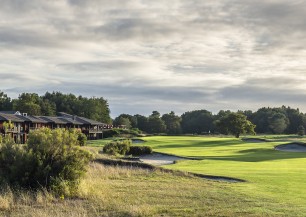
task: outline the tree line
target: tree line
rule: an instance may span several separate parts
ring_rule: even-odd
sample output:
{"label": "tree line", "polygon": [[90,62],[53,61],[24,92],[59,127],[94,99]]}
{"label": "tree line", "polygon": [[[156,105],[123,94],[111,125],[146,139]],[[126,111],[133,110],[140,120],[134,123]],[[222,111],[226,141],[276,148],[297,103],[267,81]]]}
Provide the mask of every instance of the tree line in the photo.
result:
{"label": "tree line", "polygon": [[178,134],[216,134],[218,133],[229,134],[229,130],[230,126],[226,126],[226,123],[231,123],[235,117],[232,114],[239,114],[238,119],[241,120],[244,118],[255,126],[255,133],[264,134],[297,134],[304,135],[306,124],[306,115],[297,109],[283,106],[277,108],[263,107],[254,112],[250,110],[233,112],[229,110],[221,110],[216,114],[206,110],[201,110],[187,111],[181,115],[177,115],[172,111],[169,113],[161,115],[158,111],[153,111],[151,115],[147,116],[136,114],[137,115],[121,114],[113,120],[114,125],[124,125],[128,128],[137,128],[148,133],[163,133],[175,135]]}
{"label": "tree line", "polygon": [[111,119],[109,106],[107,101],[102,97],[97,98],[93,97],[89,98],[72,94],[66,94],[59,92],[47,92],[41,96],[35,93],[22,93],[16,99],[12,99],[3,92],[0,91],[0,111],[16,110],[33,115],[55,116],[59,112],[64,112],[81,116],[109,124],[113,123],[115,126],[124,125],[128,128],[137,128],[142,131],[153,134],[158,133],[164,133],[172,135],[183,134],[205,134],[230,133],[224,127],[220,125],[220,120],[223,121],[233,113],[244,115],[237,118],[241,118],[245,116],[247,120],[256,125],[255,132],[265,134],[304,134],[306,125],[306,115],[297,109],[284,106],[275,108],[265,107],[261,108],[254,112],[250,110],[233,112],[229,110],[220,110],[216,115],[204,109],[200,110],[188,111],[180,115],[176,115],[173,111],[162,115],[157,111],[153,111],[151,115],[147,116],[138,114],[134,115],[126,114],[121,114],[113,120]]}
{"label": "tree line", "polygon": [[29,114],[30,115],[55,116],[59,112],[64,112],[80,116],[110,124],[112,121],[110,117],[110,112],[108,102],[102,97],[98,98],[92,97],[90,98],[81,96],[77,96],[73,94],[64,94],[60,92],[47,92],[41,96],[35,93],[21,93],[17,99],[12,99],[2,92],[0,92],[0,111],[7,111],[14,110]]}

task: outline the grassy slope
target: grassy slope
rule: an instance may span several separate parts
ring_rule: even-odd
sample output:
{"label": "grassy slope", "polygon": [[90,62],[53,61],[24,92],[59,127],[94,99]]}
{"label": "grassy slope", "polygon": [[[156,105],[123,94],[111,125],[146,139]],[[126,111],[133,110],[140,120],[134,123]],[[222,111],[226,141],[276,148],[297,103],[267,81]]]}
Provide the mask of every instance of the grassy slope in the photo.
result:
{"label": "grassy slope", "polygon": [[141,169],[113,167],[106,167],[96,163],[93,163],[81,185],[80,192],[80,198],[62,200],[49,194],[43,196],[43,192],[34,193],[28,192],[18,192],[14,195],[9,191],[2,192],[0,195],[0,216],[44,216],[48,217],[65,216],[257,216],[261,215],[270,216],[280,216],[282,211],[278,204],[274,204],[270,207],[263,209],[266,206],[265,201],[257,201],[241,193],[234,194],[231,190],[231,184],[215,182],[187,176],[180,176],[169,173],[155,172]]}
{"label": "grassy slope", "polygon": [[[232,191],[249,195],[259,201],[267,200],[267,204],[278,203],[285,213],[294,215],[298,215],[306,211],[306,190],[305,186],[306,174],[306,153],[291,153],[275,151],[272,147],[285,142],[255,143],[247,143],[237,139],[229,138],[197,137],[148,137],[146,145],[152,146],[155,151],[190,157],[196,157],[200,159],[199,161],[183,161],[166,167],[169,168],[182,170],[205,174],[228,176],[247,180],[247,183],[235,184],[231,185]],[[293,206],[296,210],[293,214],[291,209]]]}

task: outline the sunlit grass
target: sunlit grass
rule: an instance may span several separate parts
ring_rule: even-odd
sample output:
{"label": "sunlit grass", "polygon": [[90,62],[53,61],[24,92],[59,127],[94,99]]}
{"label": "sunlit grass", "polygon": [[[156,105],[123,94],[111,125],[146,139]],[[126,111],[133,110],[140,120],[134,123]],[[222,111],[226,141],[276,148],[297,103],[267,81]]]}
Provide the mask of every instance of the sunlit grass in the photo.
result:
{"label": "sunlit grass", "polygon": [[[281,144],[286,143],[283,139],[288,139],[288,137],[282,136],[275,136],[274,139],[280,139],[280,141],[257,143],[244,142],[239,139],[230,138],[204,137],[151,137],[145,138],[147,141],[146,145],[151,145],[155,151],[189,157],[195,157],[200,160],[186,161],[181,161],[176,164],[167,166],[167,168],[176,169],[204,174],[227,176],[246,180],[248,182],[230,186],[234,192],[237,192],[252,195],[260,200],[263,198],[269,198],[277,201],[284,206],[294,206],[300,209],[306,210],[306,190],[305,186],[306,174],[306,153],[296,153],[282,152],[274,150],[274,146]],[[289,141],[294,141],[291,136]]]}

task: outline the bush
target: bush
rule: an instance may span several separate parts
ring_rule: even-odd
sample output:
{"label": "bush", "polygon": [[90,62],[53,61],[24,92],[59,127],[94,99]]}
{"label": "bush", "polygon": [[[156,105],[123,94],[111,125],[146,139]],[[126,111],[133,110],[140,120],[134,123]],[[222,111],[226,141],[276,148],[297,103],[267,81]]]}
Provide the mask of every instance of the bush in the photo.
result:
{"label": "bush", "polygon": [[113,141],[107,144],[103,147],[103,152],[112,155],[118,155],[116,154],[124,155],[129,152],[130,148],[130,146],[132,142],[131,140],[121,140],[117,141]]}
{"label": "bush", "polygon": [[129,152],[126,154],[130,155],[137,156],[141,155],[152,154],[153,151],[151,147],[149,146],[131,146]]}
{"label": "bush", "polygon": [[78,136],[77,140],[78,140],[80,146],[84,146],[86,143],[87,139],[86,135],[81,132],[78,132]]}
{"label": "bush", "polygon": [[51,190],[60,195],[72,196],[76,193],[81,176],[86,172],[86,167],[93,156],[88,152],[80,149],[78,141],[78,135],[76,131],[70,131],[63,129],[57,129],[53,130],[46,128],[42,128],[30,133],[27,144],[23,145],[16,145],[12,139],[8,137],[5,137],[0,147],[0,173],[1,181],[10,184],[10,185],[33,189],[44,188]]}
{"label": "bush", "polygon": [[105,138],[116,137],[125,136],[123,135],[130,137],[136,137],[140,135],[141,133],[142,132],[138,129],[137,128],[129,129],[114,128],[109,130],[104,131],[103,136]]}
{"label": "bush", "polygon": [[103,132],[103,136],[104,138],[117,137],[120,135],[120,129],[109,129],[111,130],[107,130]]}

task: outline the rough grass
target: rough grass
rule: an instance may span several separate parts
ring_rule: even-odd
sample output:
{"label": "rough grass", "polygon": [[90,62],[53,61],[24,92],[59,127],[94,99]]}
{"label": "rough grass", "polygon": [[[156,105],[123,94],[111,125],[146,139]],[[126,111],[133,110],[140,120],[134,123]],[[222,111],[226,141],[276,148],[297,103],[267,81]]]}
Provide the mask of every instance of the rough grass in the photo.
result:
{"label": "rough grass", "polygon": [[1,197],[1,207],[0,215],[5,216],[285,216],[282,211],[283,208],[269,200],[257,201],[254,197],[236,192],[231,191],[232,184],[212,181],[181,175],[180,176],[159,171],[154,172],[147,170],[137,168],[104,166],[96,163],[92,163],[88,172],[80,187],[80,198],[66,199],[55,198],[47,192],[13,192],[9,189],[3,190]]}

